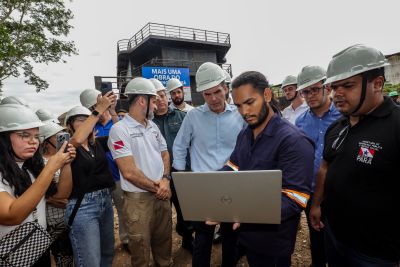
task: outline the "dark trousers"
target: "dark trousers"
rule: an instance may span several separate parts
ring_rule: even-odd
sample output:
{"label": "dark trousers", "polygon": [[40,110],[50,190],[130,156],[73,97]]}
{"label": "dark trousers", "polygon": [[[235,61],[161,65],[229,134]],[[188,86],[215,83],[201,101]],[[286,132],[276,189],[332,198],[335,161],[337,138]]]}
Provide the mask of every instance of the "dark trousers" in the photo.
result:
{"label": "dark trousers", "polygon": [[291,257],[272,257],[264,255],[254,254],[250,252],[247,252],[247,260],[250,267],[290,267],[291,265]]}
{"label": "dark trousers", "polygon": [[400,267],[399,262],[394,262],[389,260],[385,260],[371,257],[363,254],[344,244],[337,240],[329,226],[328,222],[326,222],[325,227],[325,244],[327,255],[328,263],[329,267]]}
{"label": "dark trousers", "polygon": [[185,221],[183,217],[182,213],[178,199],[173,182],[171,179],[170,183],[171,191],[172,192],[171,201],[173,204],[175,208],[177,214],[177,218],[176,231],[182,238],[188,240],[192,240],[192,237],[194,230],[190,222]]}
{"label": "dark trousers", "polygon": [[[203,222],[193,222],[193,224],[195,231],[194,250],[193,248],[192,267],[206,267],[210,266],[211,255],[215,226],[211,226],[207,225]],[[222,234],[222,267],[235,267],[238,260],[237,251],[237,233],[232,230],[232,224],[222,223],[220,226]]]}
{"label": "dark trousers", "polygon": [[312,267],[325,267],[327,262],[326,257],[324,235],[324,231],[322,228],[320,232],[319,232],[314,229],[311,225],[310,216],[309,218],[311,206],[313,196],[311,195],[306,207],[305,211],[309,230],[311,247]]}

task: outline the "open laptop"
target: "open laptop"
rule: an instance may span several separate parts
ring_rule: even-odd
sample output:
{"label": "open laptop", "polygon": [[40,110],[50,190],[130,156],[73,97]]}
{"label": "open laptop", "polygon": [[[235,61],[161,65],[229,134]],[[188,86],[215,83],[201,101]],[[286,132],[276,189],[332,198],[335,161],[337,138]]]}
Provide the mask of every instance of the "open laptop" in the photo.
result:
{"label": "open laptop", "polygon": [[231,222],[273,224],[280,224],[281,218],[281,202],[282,174],[280,170],[264,170],[260,171],[249,171],[227,172],[218,171],[214,172],[173,172],[172,175],[174,184],[184,219],[188,221],[202,221]]}

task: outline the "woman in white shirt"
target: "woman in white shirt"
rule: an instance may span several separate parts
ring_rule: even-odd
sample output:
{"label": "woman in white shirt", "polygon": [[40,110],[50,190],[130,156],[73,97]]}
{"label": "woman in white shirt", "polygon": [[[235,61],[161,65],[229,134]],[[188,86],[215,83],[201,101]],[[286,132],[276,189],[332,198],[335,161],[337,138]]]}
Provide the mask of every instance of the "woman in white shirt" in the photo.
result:
{"label": "woman in white shirt", "polygon": [[[44,196],[57,170],[66,168],[70,169],[69,164],[75,156],[76,152],[72,146],[68,144],[68,152],[62,153],[67,145],[66,142],[61,149],[53,157],[49,158],[48,163],[44,166],[43,159],[38,150],[39,144],[39,127],[43,124],[32,110],[21,105],[13,104],[0,105],[0,206],[0,239],[21,224],[29,221],[33,221],[37,218],[38,222],[42,227],[46,228],[45,202]],[[34,266],[50,266],[49,256],[45,254]],[[59,196],[63,196],[63,189],[67,198],[71,188],[58,188],[59,192]],[[36,209],[35,218],[32,212]],[[70,176],[66,179],[72,179]]]}

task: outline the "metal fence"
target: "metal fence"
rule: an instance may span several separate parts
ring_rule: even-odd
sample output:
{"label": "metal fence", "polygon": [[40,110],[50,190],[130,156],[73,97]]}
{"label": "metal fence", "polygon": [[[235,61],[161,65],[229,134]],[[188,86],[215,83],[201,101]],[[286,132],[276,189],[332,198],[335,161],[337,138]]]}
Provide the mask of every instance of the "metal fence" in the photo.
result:
{"label": "metal fence", "polygon": [[171,38],[190,40],[201,41],[215,43],[226,44],[230,44],[230,34],[212,31],[198,29],[185,27],[162,24],[154,23],[148,23],[140,30],[133,36],[129,39],[122,39],[117,42],[117,48],[118,52],[125,51],[129,50],[141,44],[144,40],[150,36],[157,36]]}

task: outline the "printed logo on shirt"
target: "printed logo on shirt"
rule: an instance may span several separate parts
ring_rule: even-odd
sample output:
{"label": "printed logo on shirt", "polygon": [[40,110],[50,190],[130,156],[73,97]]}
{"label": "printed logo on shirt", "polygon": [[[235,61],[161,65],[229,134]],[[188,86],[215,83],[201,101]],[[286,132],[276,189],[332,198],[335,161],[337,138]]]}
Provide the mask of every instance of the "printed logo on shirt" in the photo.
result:
{"label": "printed logo on shirt", "polygon": [[153,132],[152,130],[152,134],[156,137],[157,141],[159,138],[159,132],[155,130]]}
{"label": "printed logo on shirt", "polygon": [[374,157],[378,151],[380,151],[382,148],[379,143],[377,143],[370,141],[363,141],[359,142],[359,151],[356,160],[365,164],[367,164],[371,165]]}
{"label": "printed logo on shirt", "polygon": [[118,141],[117,141],[113,143],[114,150],[118,150],[124,148],[124,144],[122,140]]}

